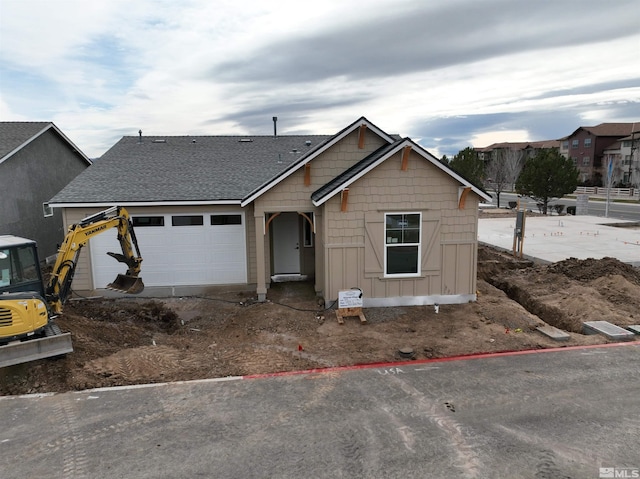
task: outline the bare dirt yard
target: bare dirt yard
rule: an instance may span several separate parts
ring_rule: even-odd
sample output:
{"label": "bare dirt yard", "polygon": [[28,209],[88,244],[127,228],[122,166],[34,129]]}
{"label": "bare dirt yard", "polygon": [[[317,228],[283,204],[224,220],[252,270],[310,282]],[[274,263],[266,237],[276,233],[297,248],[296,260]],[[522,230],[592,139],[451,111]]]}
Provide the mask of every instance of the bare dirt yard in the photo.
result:
{"label": "bare dirt yard", "polygon": [[[368,322],[364,325],[355,316],[338,325],[334,308],[321,308],[309,283],[277,283],[268,291],[268,302],[257,303],[252,292],[216,292],[206,296],[175,298],[77,299],[67,303],[64,316],[56,320],[62,330],[72,332],[75,351],[63,358],[41,361],[0,369],[0,395],[80,390],[89,388],[269,373],[372,363],[400,361],[480,353],[608,343],[604,336],[582,334],[582,321],[603,320],[622,326],[640,323],[640,271],[611,258],[583,261],[571,259],[545,266],[515,259],[510,255],[481,245],[479,251],[477,302],[459,305],[441,305],[438,312],[431,306],[363,309]],[[570,340],[559,342],[548,338],[534,329],[546,323],[570,332]]]}

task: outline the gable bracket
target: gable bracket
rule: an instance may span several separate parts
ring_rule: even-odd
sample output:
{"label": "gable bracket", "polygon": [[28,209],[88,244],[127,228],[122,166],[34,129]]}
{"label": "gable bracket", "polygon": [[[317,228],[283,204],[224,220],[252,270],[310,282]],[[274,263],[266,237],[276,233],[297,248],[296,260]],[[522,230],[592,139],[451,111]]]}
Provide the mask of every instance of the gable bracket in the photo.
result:
{"label": "gable bracket", "polygon": [[407,146],[403,148],[402,158],[401,169],[402,171],[406,171],[408,170],[408,166],[409,156],[412,149],[412,147],[411,146]]}
{"label": "gable bracket", "polygon": [[364,149],[365,145],[365,134],[367,129],[367,125],[366,124],[362,124],[359,129],[358,144],[358,148],[360,149]]}
{"label": "gable bracket", "polygon": [[312,231],[315,235],[316,232],[315,227],[315,214],[313,220],[306,214],[303,212],[298,212],[298,216],[299,215],[306,219],[307,222],[311,225]]}
{"label": "gable bracket", "polygon": [[266,235],[268,231],[269,227],[269,225],[276,217],[280,215],[280,212],[272,214],[271,214],[265,225],[264,235]]}
{"label": "gable bracket", "polygon": [[308,187],[311,183],[311,166],[310,162],[305,164],[304,177],[304,185]]}
{"label": "gable bracket", "polygon": [[459,187],[458,190],[458,208],[462,210],[463,209],[465,208],[465,204],[466,198],[468,194],[471,190],[471,187]]}
{"label": "gable bracket", "polygon": [[346,212],[347,210],[348,200],[349,188],[344,188],[341,193],[341,212]]}

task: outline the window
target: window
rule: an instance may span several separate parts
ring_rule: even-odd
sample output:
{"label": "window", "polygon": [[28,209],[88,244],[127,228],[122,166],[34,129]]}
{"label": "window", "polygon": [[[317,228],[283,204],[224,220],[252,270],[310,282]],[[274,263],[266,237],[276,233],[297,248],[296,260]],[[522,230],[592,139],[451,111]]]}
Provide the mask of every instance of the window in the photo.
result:
{"label": "window", "polygon": [[590,157],[586,156],[584,158],[583,156],[582,163],[585,167],[586,166],[590,164]]}
{"label": "window", "polygon": [[578,159],[579,158],[575,157],[570,158],[572,159],[574,166],[577,166],[578,160]]}
{"label": "window", "polygon": [[579,145],[579,141],[578,139],[574,139],[573,141],[572,139],[572,147],[573,149],[577,149]]}
{"label": "window", "polygon": [[242,216],[239,214],[219,214],[215,215],[210,215],[210,225],[238,225],[242,224]]}
{"label": "window", "polygon": [[563,141],[562,144],[562,148],[563,150],[567,150],[569,147],[569,142],[567,141]]}
{"label": "window", "polygon": [[385,276],[416,276],[420,274],[420,259],[421,217],[421,213],[390,213],[385,215]]}
{"label": "window", "polygon": [[39,266],[36,260],[35,251],[33,246],[20,246],[16,247],[0,250],[0,286],[15,286],[40,281],[39,270]]}
{"label": "window", "polygon": [[632,146],[631,142],[630,140],[626,140],[622,142],[622,146],[626,148],[628,148]]}
{"label": "window", "polygon": [[141,216],[139,217],[133,217],[132,219],[134,227],[158,227],[164,226],[164,216]]}
{"label": "window", "polygon": [[53,208],[47,203],[43,203],[43,213],[44,217],[49,217],[53,216]]}
{"label": "window", "polygon": [[[306,218],[302,217],[303,225],[303,247],[313,247],[313,226]],[[305,213],[313,223],[314,220],[312,212]]]}
{"label": "window", "polygon": [[589,148],[591,147],[592,139],[590,138],[585,138],[584,141],[584,146],[585,148]]}
{"label": "window", "polygon": [[203,226],[203,215],[193,215],[195,216],[187,215],[182,216],[172,216],[172,226]]}
{"label": "window", "polygon": [[624,165],[630,165],[632,164],[631,160],[631,156],[629,155],[625,155],[624,159],[622,163]]}

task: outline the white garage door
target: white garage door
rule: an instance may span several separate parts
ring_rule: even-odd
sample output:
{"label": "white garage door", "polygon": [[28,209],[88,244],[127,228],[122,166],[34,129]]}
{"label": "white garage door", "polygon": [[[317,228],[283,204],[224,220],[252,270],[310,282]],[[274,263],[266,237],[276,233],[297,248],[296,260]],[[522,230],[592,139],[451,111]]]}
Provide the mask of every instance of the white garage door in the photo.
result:
{"label": "white garage door", "polygon": [[[132,215],[143,262],[141,275],[145,286],[164,286],[222,284],[241,284],[247,282],[246,250],[244,213],[195,213],[186,214]],[[114,229],[91,239],[90,245],[94,284],[96,288],[104,288],[115,279],[118,273],[125,274],[126,266],[105,253],[109,251],[120,253],[121,249]]]}

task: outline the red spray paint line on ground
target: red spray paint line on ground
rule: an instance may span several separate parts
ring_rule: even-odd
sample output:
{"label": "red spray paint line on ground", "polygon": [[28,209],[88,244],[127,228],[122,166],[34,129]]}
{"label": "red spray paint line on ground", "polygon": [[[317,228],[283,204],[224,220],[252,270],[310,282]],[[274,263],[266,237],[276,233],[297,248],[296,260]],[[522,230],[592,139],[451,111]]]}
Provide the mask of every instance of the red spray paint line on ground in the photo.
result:
{"label": "red spray paint line on ground", "polygon": [[636,346],[640,347],[640,341],[634,341],[630,342],[609,343],[579,346],[569,346],[552,348],[528,350],[505,351],[489,353],[474,353],[449,357],[417,360],[410,360],[390,362],[382,362],[322,368],[318,368],[295,371],[287,371],[248,375],[242,376],[242,379],[253,379],[284,376],[323,373],[364,369],[397,367],[411,365],[416,365],[464,360],[480,359],[512,356],[533,354],[566,351],[591,349],[626,346]]}

